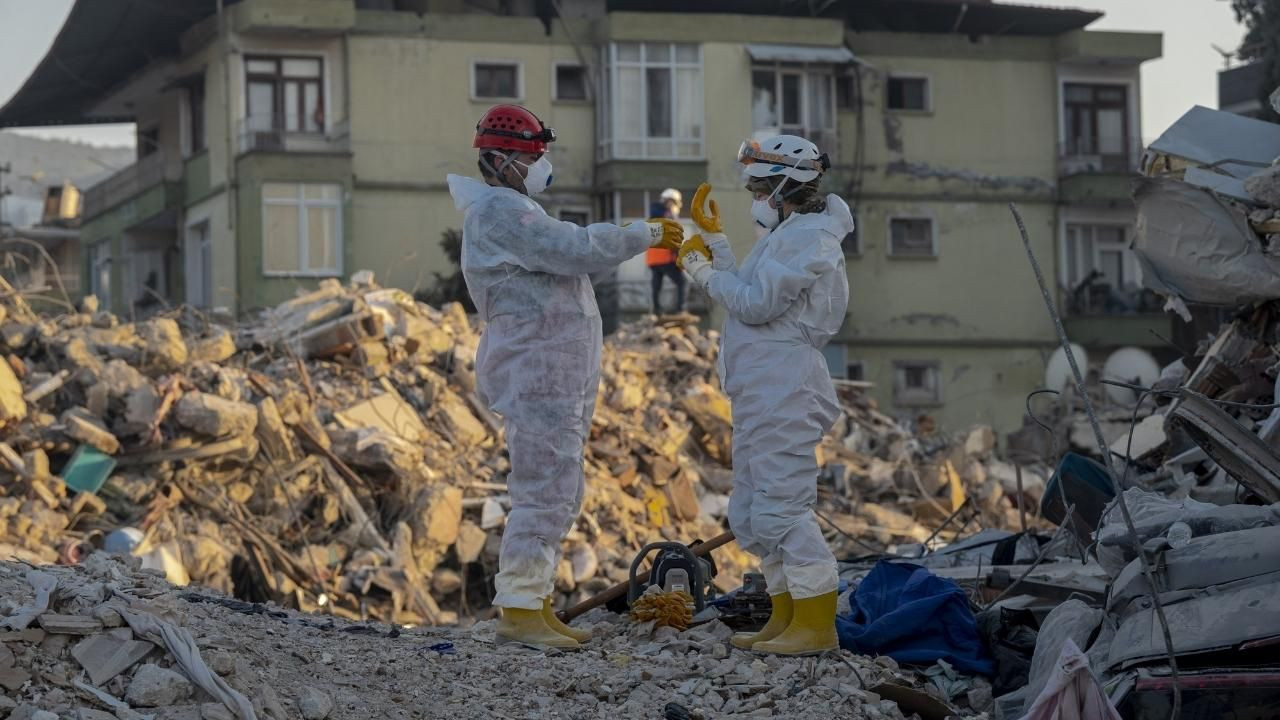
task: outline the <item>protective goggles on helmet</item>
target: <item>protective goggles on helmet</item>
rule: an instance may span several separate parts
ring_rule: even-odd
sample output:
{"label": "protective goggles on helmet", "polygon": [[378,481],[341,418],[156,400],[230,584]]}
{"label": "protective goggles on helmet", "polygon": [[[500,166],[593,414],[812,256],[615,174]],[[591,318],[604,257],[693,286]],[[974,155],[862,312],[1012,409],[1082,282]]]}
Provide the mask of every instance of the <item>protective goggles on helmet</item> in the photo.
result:
{"label": "protective goggles on helmet", "polygon": [[776,165],[776,170],[792,169],[809,170],[821,173],[830,168],[831,164],[827,154],[823,153],[816,159],[804,159],[778,153],[774,153],[762,150],[757,141],[744,141],[738,150],[737,161],[744,165],[750,165],[756,163]]}

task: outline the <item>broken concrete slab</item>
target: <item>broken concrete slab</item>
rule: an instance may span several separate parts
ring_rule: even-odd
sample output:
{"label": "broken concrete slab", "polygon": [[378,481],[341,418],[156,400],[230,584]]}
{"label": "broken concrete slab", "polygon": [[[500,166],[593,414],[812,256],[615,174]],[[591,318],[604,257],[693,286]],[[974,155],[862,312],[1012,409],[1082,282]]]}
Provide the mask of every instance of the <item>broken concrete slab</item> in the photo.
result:
{"label": "broken concrete slab", "polygon": [[99,418],[92,415],[87,409],[80,407],[73,407],[65,411],[61,418],[64,433],[71,438],[92,446],[106,454],[113,455],[120,451],[120,441],[103,424]]}
{"label": "broken concrete slab", "polygon": [[95,618],[77,615],[70,615],[51,613],[42,613],[38,619],[39,623],[45,631],[52,634],[69,635],[89,635],[104,630],[103,624]]}
{"label": "broken concrete slab", "polygon": [[17,378],[9,364],[0,357],[0,423],[12,422],[24,419],[27,415],[27,406],[21,381]]}
{"label": "broken concrete slab", "polygon": [[344,428],[353,429],[368,427],[376,427],[412,442],[419,442],[429,432],[416,410],[406,402],[388,382],[384,387],[385,392],[381,395],[334,413],[334,417]]}
{"label": "broken concrete slab", "polygon": [[215,395],[199,392],[190,392],[184,394],[176,406],[176,418],[182,426],[211,437],[241,436],[253,433],[257,425],[258,417],[258,410],[251,404],[229,400]]}
{"label": "broken concrete slab", "polygon": [[1252,433],[1244,428],[1225,411],[1206,397],[1185,389],[1180,395],[1180,403],[1170,412],[1170,428],[1181,428],[1216,462],[1242,484],[1266,503],[1280,502],[1280,454]]}
{"label": "broken concrete slab", "polygon": [[188,349],[177,322],[170,318],[155,318],[137,325],[137,333],[145,345],[146,356],[150,363],[162,369],[172,370],[180,368],[188,362]]}
{"label": "broken concrete slab", "polygon": [[213,363],[220,363],[234,356],[236,352],[236,347],[234,339],[229,331],[223,328],[215,328],[210,336],[192,342],[189,347],[188,361],[192,363],[202,362]]}
{"label": "broken concrete slab", "polygon": [[87,637],[72,648],[72,655],[89,675],[91,681],[96,685],[101,685],[127,670],[156,648],[152,643],[138,640],[120,640],[104,634]]}
{"label": "broken concrete slab", "polygon": [[194,689],[190,681],[180,673],[152,664],[145,664],[138,669],[131,680],[125,695],[125,700],[137,707],[159,708],[174,705],[190,697]]}

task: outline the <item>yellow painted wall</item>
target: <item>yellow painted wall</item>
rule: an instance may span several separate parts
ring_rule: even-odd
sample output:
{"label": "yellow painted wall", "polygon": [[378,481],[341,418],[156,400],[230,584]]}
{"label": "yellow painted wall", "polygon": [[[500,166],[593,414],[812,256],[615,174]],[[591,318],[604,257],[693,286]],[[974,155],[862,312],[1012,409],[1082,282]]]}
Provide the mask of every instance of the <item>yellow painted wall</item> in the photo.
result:
{"label": "yellow painted wall", "polygon": [[348,251],[351,262],[348,273],[364,269],[373,270],[380,284],[404,289],[411,292],[429,288],[434,282],[433,272],[450,273],[449,262],[440,247],[441,233],[448,228],[461,229],[461,214],[455,211],[450,196],[445,192],[413,192],[355,189],[351,202],[353,237],[348,243]]}
{"label": "yellow painted wall", "polygon": [[355,157],[355,174],[363,181],[443,186],[446,173],[475,174],[476,151],[471,147],[477,121],[489,107],[503,101],[471,98],[471,69],[473,61],[494,60],[520,62],[524,93],[519,101],[557,130],[559,138],[552,148],[556,188],[588,190],[592,171],[594,115],[590,104],[552,102],[553,62],[578,62],[572,46],[566,43],[452,42],[419,37],[353,36],[349,41],[352,103],[357,110],[352,113],[352,147]]}
{"label": "yellow painted wall", "polygon": [[[876,383],[872,392],[882,411],[899,418],[912,418],[920,414],[931,415],[946,431],[961,431],[975,424],[991,425],[1003,434],[1020,427],[1025,410],[1025,395],[1041,385],[1048,350],[1037,348],[970,348],[899,346],[854,347],[849,349],[849,359],[863,361],[866,380]],[[943,392],[943,405],[936,407],[895,407],[892,402],[894,360],[934,360],[940,364]]]}
{"label": "yellow painted wall", "polygon": [[[1010,212],[1003,202],[873,201],[860,203],[861,253],[847,260],[851,291],[851,317],[841,337],[883,340],[939,340],[972,342],[1011,341],[1048,342],[1054,337],[1040,300],[1040,294]],[[938,253],[935,258],[889,257],[889,219],[894,216],[933,218]],[[1039,260],[1049,278],[1054,277],[1056,223],[1053,205],[1029,204],[1020,207]]]}
{"label": "yellow painted wall", "polygon": [[[970,60],[947,58],[873,56],[865,58],[875,69],[863,72],[867,131],[866,160],[881,171],[871,175],[875,192],[1037,195],[1044,198],[1052,193],[1057,170],[1057,96],[1054,63],[1020,60]],[[885,110],[887,78],[896,73],[924,76],[930,79],[932,111],[922,113]],[[886,166],[894,161],[923,164],[938,172],[944,179],[890,172]]]}

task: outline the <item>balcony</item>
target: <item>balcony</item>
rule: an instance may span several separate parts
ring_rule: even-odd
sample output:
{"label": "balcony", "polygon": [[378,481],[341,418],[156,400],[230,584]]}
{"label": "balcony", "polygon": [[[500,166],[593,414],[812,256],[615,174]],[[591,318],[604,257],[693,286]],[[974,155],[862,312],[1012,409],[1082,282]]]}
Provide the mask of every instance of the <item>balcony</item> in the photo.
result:
{"label": "balcony", "polygon": [[320,128],[322,123],[313,118],[301,119],[295,116],[251,116],[239,121],[237,125],[238,147],[241,154],[256,152],[289,153],[345,153],[350,151],[350,133],[349,122],[345,120],[336,123],[326,130]]}
{"label": "balcony", "polygon": [[1117,206],[1131,203],[1131,183],[1143,153],[1142,141],[1132,139],[1115,139],[1081,138],[1059,144],[1059,202],[1070,205]]}
{"label": "balcony", "polygon": [[1088,173],[1108,173],[1131,174],[1136,173],[1143,151],[1142,140],[1130,138],[1104,138],[1085,137],[1067,140],[1059,145],[1059,177]]}
{"label": "balcony", "polygon": [[136,199],[154,189],[160,189],[159,205],[161,209],[171,204],[169,194],[181,194],[182,165],[170,166],[163,151],[156,151],[140,159],[134,164],[120,171],[101,182],[84,191],[83,216],[87,219],[92,219],[121,204]]}
{"label": "balcony", "polygon": [[1136,287],[1114,288],[1099,271],[1093,271],[1067,295],[1064,305],[1067,311],[1065,326],[1073,341],[1089,347],[1113,347],[1122,346],[1161,347],[1165,342],[1159,338],[1170,338],[1173,329],[1172,316],[1162,310],[1163,301],[1151,291]]}

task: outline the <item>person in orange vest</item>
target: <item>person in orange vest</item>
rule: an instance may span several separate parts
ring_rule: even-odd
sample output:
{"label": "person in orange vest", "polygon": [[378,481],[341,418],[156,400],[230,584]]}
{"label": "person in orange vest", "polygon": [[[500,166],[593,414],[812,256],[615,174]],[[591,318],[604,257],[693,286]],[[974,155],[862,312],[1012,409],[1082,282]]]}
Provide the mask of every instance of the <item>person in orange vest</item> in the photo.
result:
{"label": "person in orange vest", "polygon": [[[651,273],[651,290],[653,310],[654,315],[662,315],[660,297],[664,278],[670,278],[676,286],[677,294],[675,313],[683,312],[685,299],[686,278],[676,264],[676,251],[655,247],[648,250],[646,254],[646,261]],[[682,195],[679,190],[668,188],[662,192],[658,203],[654,203],[650,209],[650,216],[656,218],[678,219],[682,206]]]}

